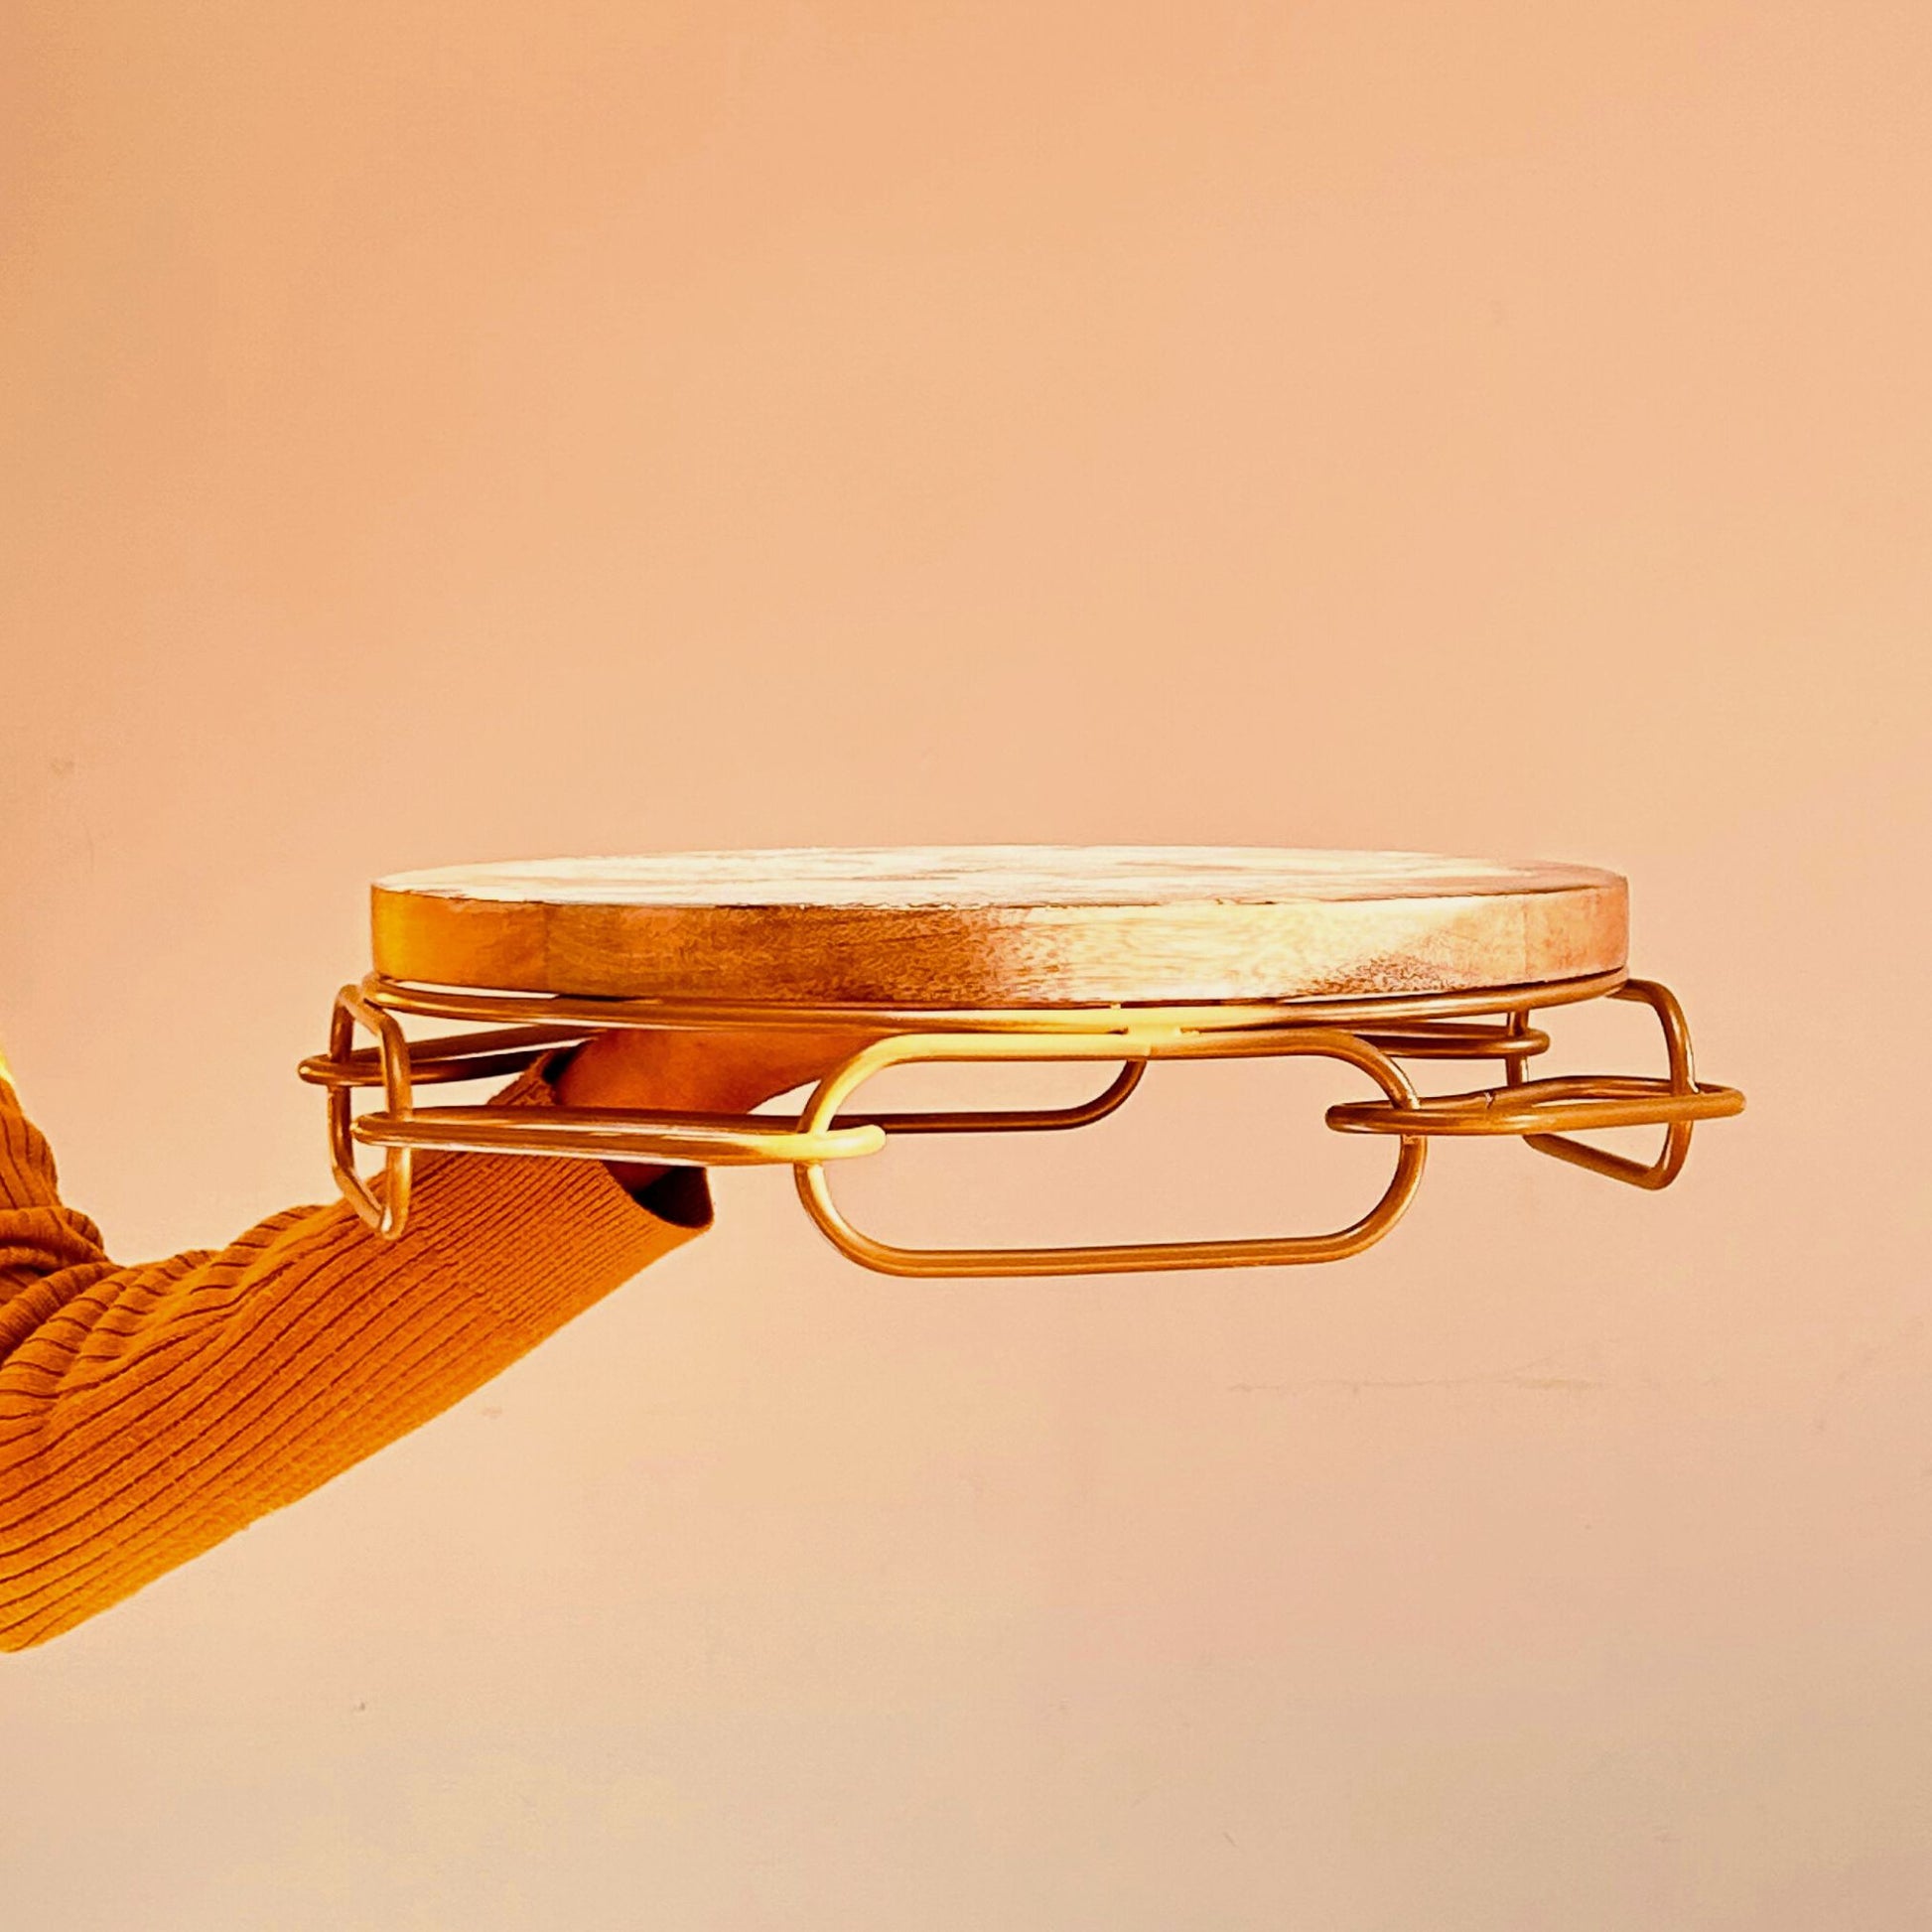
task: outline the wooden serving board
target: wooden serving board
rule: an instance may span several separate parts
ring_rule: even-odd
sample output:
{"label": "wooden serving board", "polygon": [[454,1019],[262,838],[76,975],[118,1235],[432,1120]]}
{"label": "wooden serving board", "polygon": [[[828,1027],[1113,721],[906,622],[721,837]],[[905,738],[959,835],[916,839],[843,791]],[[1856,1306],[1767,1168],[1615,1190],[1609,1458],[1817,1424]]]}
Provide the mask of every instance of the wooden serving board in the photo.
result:
{"label": "wooden serving board", "polygon": [[1444,993],[1560,981],[1622,969],[1627,941],[1626,882],[1613,872],[1550,863],[1515,864],[1415,854],[1259,848],[985,846],[691,852],[471,866],[390,876],[372,887],[373,964],[382,976],[420,984],[587,996],[974,1008]]}

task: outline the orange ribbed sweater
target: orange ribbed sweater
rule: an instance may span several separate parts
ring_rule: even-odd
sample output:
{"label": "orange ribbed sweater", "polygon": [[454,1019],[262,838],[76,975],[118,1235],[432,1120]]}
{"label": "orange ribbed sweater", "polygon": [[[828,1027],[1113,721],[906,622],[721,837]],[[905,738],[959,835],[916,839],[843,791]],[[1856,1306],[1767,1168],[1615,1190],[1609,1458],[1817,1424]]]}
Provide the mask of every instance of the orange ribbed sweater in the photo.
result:
{"label": "orange ribbed sweater", "polygon": [[[26,1116],[0,1062],[0,1648],[19,1649],[60,1634],[274,1508],[293,1501],[469,1394],[588,1306],[712,1224],[710,1192],[702,1171],[675,1171],[632,1197],[600,1163],[475,1154],[418,1154],[409,1223],[397,1241],[378,1240],[343,1202],[288,1208],[248,1229],[225,1247],[125,1267],[105,1256],[96,1224],[61,1201],[49,1143]],[[496,1105],[554,1104],[545,1062],[497,1093]]]}

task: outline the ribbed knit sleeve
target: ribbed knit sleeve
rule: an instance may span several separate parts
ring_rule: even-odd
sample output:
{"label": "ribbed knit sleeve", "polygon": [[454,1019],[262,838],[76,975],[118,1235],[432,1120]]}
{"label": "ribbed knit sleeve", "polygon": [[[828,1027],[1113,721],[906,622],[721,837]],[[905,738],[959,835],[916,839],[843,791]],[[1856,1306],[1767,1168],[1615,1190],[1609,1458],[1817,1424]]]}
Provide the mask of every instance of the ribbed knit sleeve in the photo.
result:
{"label": "ribbed knit sleeve", "polygon": [[[671,1188],[631,1195],[597,1162],[477,1154],[420,1154],[405,1233],[382,1241],[342,1202],[290,1208],[254,1225],[225,1247],[125,1267],[107,1258],[95,1223],[61,1201],[50,1147],[0,1076],[0,1648],[19,1649],[57,1635],[273,1509],[295,1500],[472,1392],[581,1311],[712,1223],[703,1173],[675,1172]],[[533,1068],[496,1096],[497,1105],[554,1105],[550,1084]]]}

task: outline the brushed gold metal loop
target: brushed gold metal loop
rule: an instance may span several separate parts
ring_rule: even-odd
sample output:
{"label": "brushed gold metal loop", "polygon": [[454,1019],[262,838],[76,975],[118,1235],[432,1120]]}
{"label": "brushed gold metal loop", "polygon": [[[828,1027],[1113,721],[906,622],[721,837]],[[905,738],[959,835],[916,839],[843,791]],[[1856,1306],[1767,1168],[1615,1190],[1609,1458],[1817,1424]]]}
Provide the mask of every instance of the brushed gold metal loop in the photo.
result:
{"label": "brushed gold metal loop", "polygon": [[[1652,1191],[1669,1185],[1683,1170],[1695,1121],[1734,1116],[1743,1110],[1744,1097],[1737,1089],[1696,1081],[1688,1026],[1676,997],[1659,982],[1632,979],[1610,996],[1645,1003],[1657,1014],[1667,1042],[1669,1069],[1667,1076],[1574,1075],[1525,1080],[1517,1057],[1506,1061],[1506,1084],[1499,1088],[1420,1099],[1413,1111],[1399,1112],[1382,1102],[1344,1103],[1327,1110],[1328,1125],[1345,1132],[1463,1137],[1518,1136],[1534,1150]],[[1661,1124],[1667,1130],[1663,1150],[1647,1164],[1576,1141],[1552,1129],[1600,1129]]]}
{"label": "brushed gold metal loop", "polygon": [[[407,1215],[412,1179],[412,1156],[407,1146],[395,1145],[386,1148],[382,1170],[383,1193],[378,1197],[356,1169],[352,1084],[343,1082],[330,1085],[326,1095],[331,1169],[345,1198],[364,1223],[386,1240],[398,1237]],[[349,1062],[355,1025],[361,1024],[377,1040],[375,1053],[388,1114],[398,1120],[407,1120],[413,1110],[408,1044],[395,1018],[365,1000],[353,985],[340,989],[332,1015],[329,1059],[338,1065]]]}
{"label": "brushed gold metal loop", "polygon": [[[590,1029],[547,1026],[505,1028],[405,1043],[413,1083],[418,1085],[467,1081],[520,1073],[551,1049],[590,1037]],[[311,1084],[327,1087],[372,1087],[384,1084],[380,1049],[358,1049],[340,1055],[333,1051],[310,1056],[298,1064],[298,1077]]]}
{"label": "brushed gold metal loop", "polygon": [[1675,995],[1661,982],[1630,978],[1612,997],[1648,1005],[1657,1017],[1667,1044],[1669,1092],[1675,1102],[1702,1095],[1713,1103],[1708,1111],[1668,1114],[1665,1142],[1657,1158],[1647,1165],[1560,1135],[1538,1134],[1526,1137],[1525,1144],[1535,1151],[1650,1191],[1670,1185],[1686,1163],[1695,1119],[1731,1116],[1742,1111],[1745,1097],[1733,1088],[1701,1085],[1695,1078],[1693,1047],[1687,1020]]}
{"label": "brushed gold metal loop", "polygon": [[[415,1107],[415,1082],[453,1082],[521,1071],[555,1046],[586,1035],[583,1029],[531,1026],[410,1043],[392,1014],[346,986],[340,993],[332,1018],[330,1051],[301,1062],[300,1076],[327,1089],[331,1167],[342,1193],[360,1218],[385,1240],[399,1237],[407,1221],[415,1150],[502,1153],[690,1166],[789,1166],[802,1159],[829,1161],[878,1152],[886,1143],[883,1127],[859,1122],[824,1134],[802,1135],[789,1125],[750,1116],[648,1113],[626,1110]],[[357,1144],[384,1149],[381,1196],[362,1179],[354,1162]],[[380,1084],[385,1108],[356,1117],[351,1110],[354,1090]],[[352,1049],[353,1028],[359,1021],[378,1040],[374,1049]]]}
{"label": "brushed gold metal loop", "polygon": [[1733,1089],[1704,1085],[1688,1093],[1674,1090],[1668,1080],[1644,1076],[1565,1075],[1460,1094],[1419,1097],[1415,1118],[1382,1102],[1343,1103],[1328,1109],[1328,1124],[1342,1132],[1394,1134],[1411,1132],[1433,1137],[1515,1137],[1554,1140],[1556,1128],[1599,1129],[1679,1123],[1726,1116],[1741,1111],[1742,1096]]}
{"label": "brushed gold metal loop", "polygon": [[1109,1086],[1091,1100],[1061,1109],[954,1111],[923,1110],[914,1112],[863,1114],[848,1117],[854,1123],[874,1123],[890,1134],[954,1133],[1060,1130],[1088,1125],[1117,1111],[1142,1080],[1147,1061],[1135,1058],[1126,1060]]}
{"label": "brushed gold metal loop", "polygon": [[[522,1072],[556,1047],[593,1037],[593,1029],[528,1025],[405,1042],[413,1085],[465,1082]],[[1142,1078],[1146,1062],[1129,1059],[1107,1088],[1087,1101],[1063,1108],[1031,1110],[1010,1109],[963,1112],[916,1111],[851,1117],[847,1125],[875,1123],[892,1133],[1026,1131],[1067,1129],[1093,1123],[1120,1108]],[[298,1064],[298,1076],[307,1083],[330,1088],[382,1086],[385,1077],[380,1049],[310,1055]]]}
{"label": "brushed gold metal loop", "polygon": [[[881,1272],[907,1277],[1043,1276],[1317,1262],[1344,1258],[1368,1247],[1391,1228],[1412,1199],[1426,1160],[1427,1144],[1419,1135],[1401,1140],[1395,1173],[1377,1204],[1347,1227],[1329,1234],[1247,1239],[997,1249],[916,1249],[881,1241],[856,1229],[834,1202],[821,1165],[801,1161],[794,1171],[801,1201],[822,1232],[848,1258]],[[1082,1060],[1096,1058],[1206,1058],[1311,1055],[1340,1059],[1369,1073],[1396,1108],[1415,1106],[1416,1092],[1392,1058],[1346,1032],[1292,1027],[1204,1035],[1168,1026],[1148,1026],[1126,1035],[911,1034],[875,1040],[829,1071],[815,1088],[800,1117],[800,1131],[820,1131],[836,1116],[840,1103],[868,1078],[894,1064],[935,1061]]]}
{"label": "brushed gold metal loop", "polygon": [[422,1148],[456,1152],[504,1153],[682,1166],[779,1166],[846,1159],[877,1152],[887,1144],[885,1130],[869,1122],[809,1133],[767,1118],[725,1114],[650,1112],[640,1110],[548,1108],[530,1111],[500,1107],[419,1108],[408,1114],[370,1113],[352,1123],[355,1141],[394,1150]]}
{"label": "brushed gold metal loop", "polygon": [[1356,1035],[1396,1058],[1520,1060],[1547,1051],[1551,1042],[1549,1034],[1521,1025],[1522,1013],[1511,1014],[1503,1025],[1485,1026],[1475,1022],[1426,1021],[1384,1028],[1364,1028]]}

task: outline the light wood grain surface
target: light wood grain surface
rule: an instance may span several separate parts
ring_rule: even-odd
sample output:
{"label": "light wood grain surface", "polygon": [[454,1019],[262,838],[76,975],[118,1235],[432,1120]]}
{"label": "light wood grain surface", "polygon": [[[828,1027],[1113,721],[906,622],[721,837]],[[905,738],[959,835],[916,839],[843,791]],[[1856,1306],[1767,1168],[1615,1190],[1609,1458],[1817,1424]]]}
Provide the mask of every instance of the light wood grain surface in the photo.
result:
{"label": "light wood grain surface", "polygon": [[468,866],[390,876],[372,887],[374,965],[384,976],[421,983],[582,995],[971,1007],[1157,1000],[1280,999],[1443,992],[1555,981],[1621,969],[1627,944],[1627,889],[1619,875],[1593,868],[1390,853],[1262,848],[989,846],[691,852]]}

